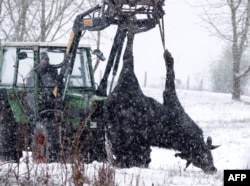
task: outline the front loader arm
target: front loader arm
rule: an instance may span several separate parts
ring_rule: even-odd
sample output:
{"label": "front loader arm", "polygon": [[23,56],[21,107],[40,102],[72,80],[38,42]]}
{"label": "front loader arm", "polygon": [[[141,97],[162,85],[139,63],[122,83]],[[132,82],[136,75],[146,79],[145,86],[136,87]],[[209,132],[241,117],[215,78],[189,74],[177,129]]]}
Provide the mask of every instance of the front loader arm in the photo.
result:
{"label": "front loader arm", "polygon": [[65,77],[66,81],[65,82],[65,88],[63,94],[63,100],[65,99],[65,95],[68,88],[69,78],[72,72],[73,67],[78,46],[83,33],[87,30],[94,31],[102,30],[103,29],[109,26],[109,24],[103,14],[102,18],[97,17],[93,17],[90,15],[97,11],[100,11],[103,7],[99,5],[96,5],[96,6],[81,14],[80,14],[75,18],[72,30],[67,44],[66,55],[63,63],[66,67],[61,69],[60,75]]}
{"label": "front loader arm", "polygon": [[76,49],[77,48],[81,37],[83,32],[87,30],[92,31],[98,31],[103,29],[109,26],[108,21],[106,20],[104,14],[101,18],[97,17],[93,17],[89,15],[92,14],[97,11],[102,9],[103,7],[99,5],[96,5],[96,6],[83,13],[76,16],[70,36],[67,47],[67,51],[66,52],[67,54],[71,54],[75,53]]}
{"label": "front loader arm", "polygon": [[[160,25],[160,21],[165,13],[162,7],[164,4],[164,0],[133,0],[129,1],[123,0],[103,0],[103,3],[94,7],[79,15],[75,18],[73,26],[67,46],[66,55],[64,60],[65,68],[62,69],[60,74],[66,78],[66,82],[64,91],[63,96],[63,101],[68,87],[69,79],[73,67],[77,49],[78,45],[83,33],[88,30],[89,31],[99,31],[104,29],[111,25],[118,25],[117,32],[115,38],[109,57],[105,72],[96,93],[101,96],[106,96],[107,84],[108,78],[112,67],[115,68],[113,74],[114,76],[116,73],[116,71],[120,57],[122,48],[128,27],[132,23],[135,27],[134,33],[138,33],[145,32],[153,28],[158,24]],[[114,66],[114,60],[116,60],[115,67]]]}

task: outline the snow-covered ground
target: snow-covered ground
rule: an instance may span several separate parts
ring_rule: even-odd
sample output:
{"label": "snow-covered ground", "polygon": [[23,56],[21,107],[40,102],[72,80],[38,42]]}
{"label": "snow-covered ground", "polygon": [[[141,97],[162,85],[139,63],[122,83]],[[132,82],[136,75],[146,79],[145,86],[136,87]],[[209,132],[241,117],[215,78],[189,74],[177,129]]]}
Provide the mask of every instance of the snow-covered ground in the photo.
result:
{"label": "snow-covered ground", "polygon": [[[174,151],[152,147],[152,152],[151,157],[152,161],[148,169],[141,168],[119,169],[108,167],[104,167],[104,170],[112,171],[115,178],[115,185],[122,186],[173,186],[201,186],[223,186],[223,170],[228,169],[250,169],[250,97],[246,97],[242,96],[242,101],[238,102],[231,99],[231,95],[215,93],[180,90],[177,90],[179,98],[186,111],[197,124],[203,129],[204,137],[212,136],[214,145],[221,145],[219,148],[213,151],[214,164],[219,171],[214,175],[205,175],[202,170],[190,165],[185,172],[184,170],[186,161],[174,157]],[[20,182],[26,185],[74,185],[72,175],[73,166],[68,164],[59,164],[55,163],[47,165],[36,164],[31,161],[27,164],[23,159],[18,169],[17,164],[7,163],[0,162],[0,185],[6,183],[12,185],[19,185]],[[98,170],[103,167],[103,163],[94,162],[91,164],[82,166],[80,171],[88,177],[85,185],[93,185],[98,176]],[[144,94],[154,98],[162,103],[162,90],[147,88],[143,88]]]}

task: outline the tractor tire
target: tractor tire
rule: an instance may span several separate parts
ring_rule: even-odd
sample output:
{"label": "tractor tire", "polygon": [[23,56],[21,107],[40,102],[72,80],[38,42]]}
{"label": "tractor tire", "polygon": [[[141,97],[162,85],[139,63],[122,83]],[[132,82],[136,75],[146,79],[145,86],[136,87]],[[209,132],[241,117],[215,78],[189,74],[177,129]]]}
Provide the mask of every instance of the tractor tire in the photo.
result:
{"label": "tractor tire", "polygon": [[0,160],[5,161],[13,161],[16,163],[18,163],[20,158],[22,157],[22,151],[17,151],[17,138],[16,133],[17,135],[17,129],[15,124],[11,123],[6,123],[1,121],[3,117],[4,116],[0,115]]}
{"label": "tractor tire", "polygon": [[22,157],[22,152],[20,147],[18,151],[17,138],[18,130],[18,126],[14,119],[14,117],[7,99],[7,95],[6,90],[2,89],[0,89],[0,160],[5,161],[13,161],[17,163],[18,163],[20,158]]}
{"label": "tractor tire", "polygon": [[32,143],[32,154],[33,160],[37,163],[48,163],[57,162],[58,160],[60,150],[59,141],[57,135],[57,127],[55,123],[51,120],[47,119],[42,120],[44,121],[38,122],[37,122],[35,127],[34,129],[34,133]]}

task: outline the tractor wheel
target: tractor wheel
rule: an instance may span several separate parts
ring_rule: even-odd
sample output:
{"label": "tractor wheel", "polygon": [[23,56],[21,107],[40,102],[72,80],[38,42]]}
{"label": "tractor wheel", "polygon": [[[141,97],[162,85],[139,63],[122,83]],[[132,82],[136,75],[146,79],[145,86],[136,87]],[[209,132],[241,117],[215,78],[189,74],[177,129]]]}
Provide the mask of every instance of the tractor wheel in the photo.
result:
{"label": "tractor wheel", "polygon": [[6,115],[2,113],[2,110],[0,113],[0,160],[6,161],[10,161],[13,160],[17,163],[22,156],[22,151],[17,151],[17,124],[9,119],[8,117],[6,120]]}
{"label": "tractor wheel", "polygon": [[45,119],[45,120],[36,123],[36,125],[34,129],[34,134],[32,142],[32,154],[33,160],[37,163],[48,163],[55,162],[58,160],[59,150],[59,141],[57,137],[57,134],[56,125],[53,121]]}
{"label": "tractor wheel", "polygon": [[18,135],[18,125],[15,121],[14,116],[10,107],[7,97],[8,97],[7,92],[5,89],[0,89],[0,159],[8,161],[10,160],[14,160],[15,162],[19,162],[19,158],[21,158],[22,154],[21,147],[17,145],[17,137],[21,137],[16,135]]}

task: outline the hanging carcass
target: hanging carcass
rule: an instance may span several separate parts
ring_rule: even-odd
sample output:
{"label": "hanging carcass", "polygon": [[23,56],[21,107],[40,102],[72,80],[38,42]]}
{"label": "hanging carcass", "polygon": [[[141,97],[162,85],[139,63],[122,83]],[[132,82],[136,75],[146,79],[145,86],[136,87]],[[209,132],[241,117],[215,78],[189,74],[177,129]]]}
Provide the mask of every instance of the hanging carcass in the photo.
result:
{"label": "hanging carcass", "polygon": [[164,56],[167,71],[166,86],[163,95],[164,102],[162,105],[152,98],[144,95],[140,87],[134,71],[133,45],[134,37],[133,30],[129,29],[127,36],[127,44],[123,58],[123,66],[116,86],[104,103],[105,110],[103,115],[108,135],[108,150],[111,155],[109,158],[116,166],[123,167],[130,167],[134,166],[147,167],[151,161],[150,156],[151,151],[150,146],[157,146],[178,151],[177,156],[187,160],[187,166],[191,163],[195,166],[200,168],[207,173],[215,173],[216,169],[213,164],[213,158],[210,150],[215,148],[211,143],[211,137],[208,138],[208,144],[204,142],[202,130],[198,126],[187,114],[179,101],[175,91],[174,76],[174,71],[173,67],[174,61],[170,53],[166,49]]}

